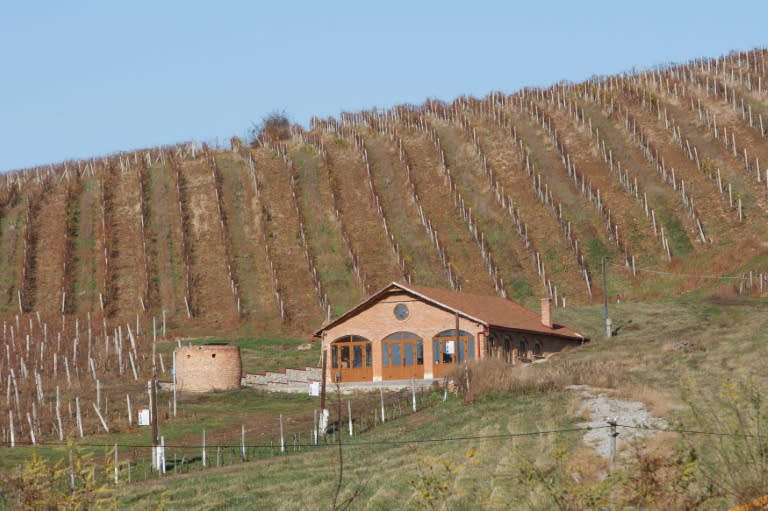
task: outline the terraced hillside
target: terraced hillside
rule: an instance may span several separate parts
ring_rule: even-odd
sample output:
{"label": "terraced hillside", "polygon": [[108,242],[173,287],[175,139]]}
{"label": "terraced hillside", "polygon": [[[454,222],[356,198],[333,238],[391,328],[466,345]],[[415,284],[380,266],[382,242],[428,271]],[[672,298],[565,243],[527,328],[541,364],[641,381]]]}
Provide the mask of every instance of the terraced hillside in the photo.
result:
{"label": "terraced hillside", "polygon": [[[8,173],[0,176],[0,313],[37,312],[47,315],[98,313],[119,320],[165,314],[178,324],[213,324],[225,329],[250,324],[257,328],[306,333],[392,280],[507,296],[524,302],[550,295],[558,306],[602,300],[604,294],[626,300],[684,293],[696,289],[725,293],[764,293],[768,284],[768,50],[757,50],[648,71],[478,98],[461,97],[450,103],[436,101],[381,110],[342,114],[338,119],[314,119],[308,130],[293,126],[290,135],[273,140],[264,133],[249,146],[234,138],[227,150],[184,144]],[[600,266],[607,260],[608,287],[605,291]]]}

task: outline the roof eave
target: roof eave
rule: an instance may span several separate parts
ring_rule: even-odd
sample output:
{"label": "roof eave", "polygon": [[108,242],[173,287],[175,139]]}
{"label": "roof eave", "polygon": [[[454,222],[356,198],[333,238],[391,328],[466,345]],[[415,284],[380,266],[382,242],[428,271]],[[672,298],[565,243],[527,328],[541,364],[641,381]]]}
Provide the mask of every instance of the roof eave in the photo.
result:
{"label": "roof eave", "polygon": [[555,331],[548,332],[544,331],[527,329],[516,327],[512,327],[503,325],[491,324],[490,327],[503,329],[518,332],[531,334],[546,335],[574,341],[587,342],[591,339],[575,331],[573,334],[558,333]]}

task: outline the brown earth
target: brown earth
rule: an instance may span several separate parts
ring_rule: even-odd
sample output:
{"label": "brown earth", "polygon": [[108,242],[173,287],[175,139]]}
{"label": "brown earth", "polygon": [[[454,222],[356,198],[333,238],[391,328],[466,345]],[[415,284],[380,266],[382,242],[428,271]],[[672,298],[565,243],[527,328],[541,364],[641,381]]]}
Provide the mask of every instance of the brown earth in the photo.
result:
{"label": "brown earth", "polygon": [[[189,145],[160,148],[8,174],[0,180],[0,313],[18,312],[20,290],[24,311],[60,317],[62,296],[66,292],[65,317],[104,312],[116,321],[147,321],[164,313],[174,327],[221,331],[240,329],[308,334],[330,315],[337,315],[388,282],[406,278],[423,285],[449,287],[451,273],[465,291],[496,295],[496,286],[443,173],[439,149],[444,150],[451,177],[490,250],[507,292],[530,306],[551,291],[538,275],[534,252],[540,251],[547,278],[571,304],[603,299],[598,271],[604,256],[620,265],[611,274],[610,288],[631,300],[699,290],[726,293],[768,293],[768,140],[759,119],[768,127],[768,97],[761,63],[766,51],[756,50],[747,59],[735,54],[717,60],[598,80],[477,99],[463,97],[450,104],[436,102],[343,116],[343,121],[317,121],[309,131],[295,130],[283,148],[294,164],[290,167],[277,152],[262,146],[237,151],[211,150],[213,161]],[[674,247],[668,261],[640,202],[602,159],[600,148],[588,126],[597,128],[606,147],[643,192]],[[538,125],[537,114],[552,125],[580,174],[599,192],[626,244],[617,246],[603,216],[569,175],[549,132]],[[685,186],[707,236],[702,243],[696,222],[678,191],[663,180],[624,120],[628,114],[653,151]],[[543,204],[524,163],[528,154],[556,206]],[[732,187],[733,206],[717,186],[716,168]],[[527,234],[520,232],[509,210],[499,205],[501,195],[511,202]],[[637,257],[638,275],[622,265],[628,252]],[[439,250],[421,219],[418,205],[439,239]],[[569,222],[580,249],[577,254],[563,227]],[[696,148],[701,165],[690,158],[684,140]],[[593,295],[588,295],[582,268],[589,269]],[[450,269],[442,267],[440,250],[444,250]],[[746,279],[712,280],[713,274]],[[440,137],[440,149],[430,137],[433,131]],[[368,156],[370,176],[362,156],[363,146]],[[713,118],[721,136],[714,137]]]}

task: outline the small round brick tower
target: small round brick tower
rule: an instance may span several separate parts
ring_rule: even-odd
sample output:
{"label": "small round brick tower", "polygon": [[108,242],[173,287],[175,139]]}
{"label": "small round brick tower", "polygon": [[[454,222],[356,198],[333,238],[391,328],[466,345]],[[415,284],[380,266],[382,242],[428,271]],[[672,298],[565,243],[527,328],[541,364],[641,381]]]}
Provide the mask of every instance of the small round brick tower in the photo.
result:
{"label": "small round brick tower", "polygon": [[207,344],[209,345],[185,346],[175,349],[176,379],[177,389],[181,392],[206,392],[216,390],[228,390],[240,388],[242,369],[240,351],[239,347],[222,344]]}

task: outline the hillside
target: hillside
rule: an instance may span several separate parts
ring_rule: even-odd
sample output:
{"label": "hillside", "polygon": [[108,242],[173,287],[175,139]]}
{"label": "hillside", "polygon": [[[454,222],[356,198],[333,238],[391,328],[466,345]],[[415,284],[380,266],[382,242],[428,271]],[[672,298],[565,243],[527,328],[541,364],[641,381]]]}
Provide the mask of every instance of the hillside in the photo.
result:
{"label": "hillside", "polygon": [[[342,500],[361,490],[351,509],[407,509],[599,509],[615,500],[617,509],[726,509],[764,494],[767,478],[764,360],[768,350],[766,299],[708,297],[694,292],[682,298],[610,305],[618,336],[602,341],[602,305],[576,306],[557,311],[557,319],[588,334],[594,341],[538,364],[510,366],[492,361],[470,367],[470,392],[465,374],[457,374],[458,392],[445,395],[438,387],[417,392],[417,412],[412,411],[412,391],[337,394],[330,392],[331,420],[354,418],[354,437],[342,428],[344,471]],[[32,319],[5,326],[8,386],[0,429],[4,447],[0,465],[0,507],[20,507],[20,496],[46,498],[115,497],[119,509],[173,508],[198,509],[264,508],[283,509],[330,508],[337,480],[338,452],[331,434],[314,445],[312,430],[320,400],[305,394],[268,393],[254,388],[179,396],[177,413],[172,406],[173,393],[166,385],[158,394],[161,431],[167,450],[168,473],[160,477],[150,469],[150,431],[128,418],[146,404],[153,349],[146,333],[137,337],[135,348],[131,332],[122,327],[112,338],[95,325],[91,344],[91,324],[68,325],[63,342]],[[593,392],[646,407],[656,417],[664,417],[664,433],[634,425],[628,416],[621,414],[617,473],[605,479],[611,465],[586,442],[586,434],[608,439],[605,416],[583,408],[579,392],[568,388],[569,384],[589,385]],[[311,363],[318,353],[301,349],[302,340],[239,337],[246,370],[283,367],[286,361]],[[158,343],[158,373],[167,382],[173,342]],[[68,490],[70,456],[77,458],[77,495]],[[633,431],[652,432],[643,439],[633,441]],[[598,421],[597,429],[585,430],[586,420]],[[241,459],[240,442],[246,442],[246,463]],[[119,483],[115,484],[113,459],[118,463]],[[283,428],[287,447],[281,452],[280,433]],[[381,424],[381,398],[387,421]],[[202,459],[203,445],[207,446],[207,464]]]}
{"label": "hillside", "polygon": [[[342,430],[344,477],[341,494],[344,499],[360,492],[350,509],[530,509],[602,509],[610,507],[617,509],[726,509],[765,493],[768,464],[764,455],[765,439],[765,377],[766,335],[765,300],[687,297],[683,299],[621,304],[610,308],[621,332],[610,341],[595,341],[548,362],[527,367],[504,367],[503,376],[488,365],[471,373],[473,393],[463,391],[444,400],[439,388],[419,399],[419,411],[411,414],[409,393],[389,395],[388,422],[369,429],[378,408],[378,394],[345,393],[340,411],[334,395],[330,412],[346,421],[348,399],[355,419],[355,437]],[[306,397],[241,396],[223,393],[183,405],[184,416],[164,424],[176,457],[191,460],[163,476],[117,488],[119,508],[142,509],[165,502],[186,509],[221,509],[259,507],[284,510],[330,508],[338,475],[338,454],[332,443],[314,447],[308,437],[315,401]],[[610,463],[593,450],[580,427],[591,414],[580,406],[578,393],[565,387],[574,383],[589,385],[612,397],[644,404],[657,417],[664,417],[670,432],[633,439],[632,420],[621,414],[618,442],[619,455],[615,477],[604,479]],[[227,445],[225,466],[200,467],[199,428],[226,429],[220,422],[246,420],[252,457],[243,464],[237,454],[239,429],[231,428],[228,436],[215,439]],[[602,308],[599,304],[560,311],[564,320],[599,338]],[[287,417],[289,445],[284,455],[279,450],[277,413],[288,413],[289,403],[295,407]],[[136,479],[142,479],[140,467],[147,462],[146,449],[133,449]],[[600,438],[608,438],[607,428],[590,432]],[[605,416],[590,416],[604,427]]]}
{"label": "hillside", "polygon": [[189,144],[156,148],[0,175],[0,313],[40,313],[45,317],[97,315],[118,321],[166,315],[175,327],[200,325],[232,331],[240,327],[304,334],[394,279],[504,296],[527,302],[549,294],[559,306],[600,302],[604,293],[600,269],[603,258],[608,258],[608,295],[626,301],[681,294],[697,289],[728,294],[761,294],[768,283],[768,96],[765,64],[768,50],[757,50],[643,72],[477,98],[461,97],[449,104],[435,101],[386,110],[342,114],[339,119],[314,119],[308,131],[294,126],[284,139],[258,138],[250,147],[235,138],[227,150]]}

